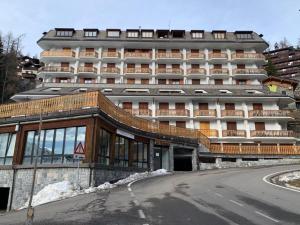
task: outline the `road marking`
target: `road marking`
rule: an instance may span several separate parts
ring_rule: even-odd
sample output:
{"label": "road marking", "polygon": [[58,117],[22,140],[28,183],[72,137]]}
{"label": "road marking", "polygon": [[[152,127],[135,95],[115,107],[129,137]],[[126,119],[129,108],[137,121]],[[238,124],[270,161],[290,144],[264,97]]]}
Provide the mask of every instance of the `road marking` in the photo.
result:
{"label": "road marking", "polygon": [[278,174],[291,172],[295,171],[299,171],[297,170],[286,170],[288,171],[284,171],[273,173],[265,176],[265,178],[264,176],[262,180],[267,183],[272,185],[278,187],[288,190],[296,192],[299,192],[300,194],[300,190],[298,190],[291,188],[275,184],[269,181],[268,182],[268,178],[274,176]]}
{"label": "road marking", "polygon": [[278,223],[279,221],[269,216],[258,211],[255,211],[256,214],[257,212],[257,214],[262,216],[274,222]]}
{"label": "road marking", "polygon": [[232,200],[229,201],[241,207],[245,206],[244,205],[236,201]]}
{"label": "road marking", "polygon": [[142,210],[138,210],[139,216],[141,219],[145,219],[146,218],[144,212]]}
{"label": "road marking", "polygon": [[134,202],[136,206],[139,206],[139,204],[138,200],[134,200],[133,202]]}
{"label": "road marking", "polygon": [[132,192],[130,192],[131,197],[135,197],[135,194]]}
{"label": "road marking", "polygon": [[221,195],[223,194],[215,193],[216,196],[224,198],[223,197],[225,196]]}

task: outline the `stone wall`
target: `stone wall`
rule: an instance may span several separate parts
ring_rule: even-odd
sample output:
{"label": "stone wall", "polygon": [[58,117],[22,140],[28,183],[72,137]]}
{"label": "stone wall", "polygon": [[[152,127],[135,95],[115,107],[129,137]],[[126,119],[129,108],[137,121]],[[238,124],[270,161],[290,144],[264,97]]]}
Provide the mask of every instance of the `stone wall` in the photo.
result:
{"label": "stone wall", "polygon": [[9,210],[9,205],[11,200],[12,190],[13,174],[13,170],[11,169],[6,169],[4,170],[0,170],[0,187],[9,187],[10,189],[9,197],[8,202],[8,208]]}

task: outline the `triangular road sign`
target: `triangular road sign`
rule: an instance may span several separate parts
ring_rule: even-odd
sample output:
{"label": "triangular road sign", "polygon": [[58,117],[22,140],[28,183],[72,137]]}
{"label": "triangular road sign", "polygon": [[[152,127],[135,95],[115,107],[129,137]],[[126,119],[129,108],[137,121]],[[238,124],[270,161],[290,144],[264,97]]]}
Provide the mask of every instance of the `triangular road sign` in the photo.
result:
{"label": "triangular road sign", "polygon": [[79,142],[74,151],[74,154],[80,155],[84,155],[85,153],[84,148],[81,142]]}

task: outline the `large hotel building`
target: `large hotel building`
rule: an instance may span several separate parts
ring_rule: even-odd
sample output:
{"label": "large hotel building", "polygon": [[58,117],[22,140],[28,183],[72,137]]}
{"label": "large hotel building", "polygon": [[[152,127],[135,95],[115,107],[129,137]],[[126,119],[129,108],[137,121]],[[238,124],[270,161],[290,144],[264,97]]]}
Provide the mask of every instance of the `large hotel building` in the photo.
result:
{"label": "large hotel building", "polygon": [[[170,170],[187,170],[282,163],[299,160],[300,150],[293,132],[287,129],[287,124],[292,118],[287,106],[294,101],[290,96],[268,91],[261,83],[267,76],[263,66],[266,62],[263,52],[268,46],[260,34],[250,31],[242,31],[228,32],[220,29],[210,32],[199,30],[184,30],[118,29],[109,29],[105,30],[91,29],[76,30],[68,28],[57,28],[44,33],[38,44],[43,50],[39,58],[44,64],[37,75],[41,82],[35,89],[17,94],[11,98],[18,103],[0,106],[0,134],[1,144],[4,154],[0,155],[0,163],[5,170],[0,170],[0,186],[9,187],[8,208],[16,208],[27,199],[30,187],[27,181],[31,179],[35,152],[38,151],[38,190],[46,184],[63,179],[73,179],[75,165],[73,157],[74,151],[85,150],[85,158],[81,167],[81,185],[85,187],[120,178],[134,171],[164,168]],[[43,120],[40,144],[37,138],[40,114]],[[23,195],[12,195],[14,191]]]}

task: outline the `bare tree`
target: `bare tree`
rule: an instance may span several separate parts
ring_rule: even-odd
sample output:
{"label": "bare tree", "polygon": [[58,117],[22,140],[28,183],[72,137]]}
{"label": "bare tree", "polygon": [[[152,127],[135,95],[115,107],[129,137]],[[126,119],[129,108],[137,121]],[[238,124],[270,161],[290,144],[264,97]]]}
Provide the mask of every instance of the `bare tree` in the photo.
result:
{"label": "bare tree", "polygon": [[278,45],[280,49],[281,48],[286,48],[290,46],[291,46],[290,42],[288,41],[286,37],[284,37],[283,40],[280,41]]}

